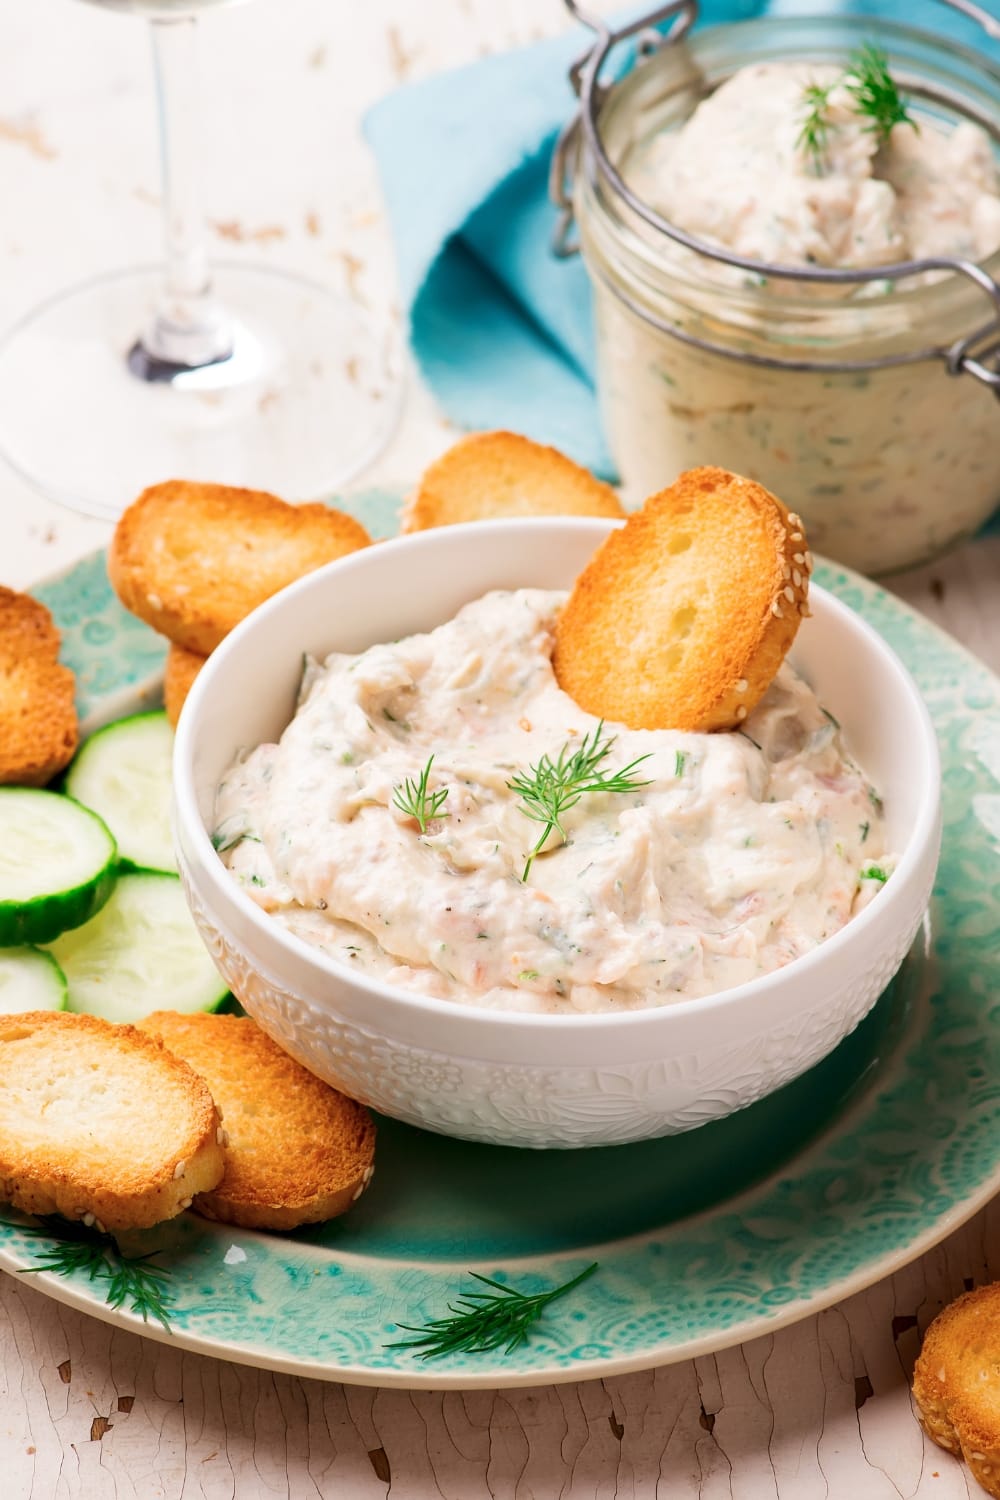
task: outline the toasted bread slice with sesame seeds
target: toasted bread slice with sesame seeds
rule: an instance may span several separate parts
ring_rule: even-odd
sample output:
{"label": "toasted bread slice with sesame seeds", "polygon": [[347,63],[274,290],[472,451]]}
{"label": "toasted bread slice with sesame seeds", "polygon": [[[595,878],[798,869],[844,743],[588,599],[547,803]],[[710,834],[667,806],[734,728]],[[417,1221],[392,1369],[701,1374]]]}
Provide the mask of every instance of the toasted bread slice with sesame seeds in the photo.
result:
{"label": "toasted bread slice with sesame seeds", "polygon": [[1000,1497],[1000,1300],[1000,1283],[994,1283],[967,1292],[948,1305],[929,1326],[913,1374],[913,1394],[920,1423],[935,1443],[965,1460],[974,1478],[991,1496]]}
{"label": "toasted bread slice with sesame seeds", "polygon": [[506,517],[544,516],[564,514],[620,518],[625,514],[613,490],[558,451],[511,432],[493,431],[467,435],[429,466],[406,503],[401,517],[401,532],[412,532],[465,521]]}
{"label": "toasted bread slice with sesame seeds", "polygon": [[182,707],[193,684],[207,657],[171,642],[167,653],[164,676],[164,703],[168,719],[172,726],[176,727]]}
{"label": "toasted bread slice with sesame seeds", "polygon": [[82,1014],[47,1011],[0,1016],[0,1199],[32,1214],[56,1213],[116,1231],[148,1227],[174,1216],[190,1205],[193,1195],[213,1188],[225,1170],[219,1116],[208,1088],[198,1075],[149,1034]]}
{"label": "toasted bread slice with sesame seeds", "polygon": [[77,749],[78,725],[75,703],[75,680],[72,671],[58,661],[60,637],[47,608],[29,596],[0,586],[0,783],[41,787],[66,766]]}
{"label": "toasted bread slice with sesame seeds", "polygon": [[260,603],[301,576],[371,542],[365,528],[352,517],[319,503],[292,505],[268,493],[185,481],[169,481],[145,490],[118,520],[108,555],[109,577],[123,605],[174,643],[206,657],[223,637]]}
{"label": "toasted bread slice with sesame seeds", "polygon": [[325,1084],[284,1052],[251,1018],[223,1014],[159,1012],[153,1013],[140,1024],[203,1076],[222,1113],[226,1134],[226,1173],[219,1185],[195,1198],[194,1209],[206,1217],[247,1227],[286,1230],[305,1223],[320,1222],[344,1212],[362,1193],[373,1175],[375,1128],[369,1110]]}
{"label": "toasted bread slice with sesame seeds", "polygon": [[760,485],[716,467],[687,471],[608,536],[577,580],[558,620],[553,661],[559,684],[581,707],[604,718],[633,727],[710,731],[735,727],[746,718],[772,681],[806,613],[811,561],[800,520]]}

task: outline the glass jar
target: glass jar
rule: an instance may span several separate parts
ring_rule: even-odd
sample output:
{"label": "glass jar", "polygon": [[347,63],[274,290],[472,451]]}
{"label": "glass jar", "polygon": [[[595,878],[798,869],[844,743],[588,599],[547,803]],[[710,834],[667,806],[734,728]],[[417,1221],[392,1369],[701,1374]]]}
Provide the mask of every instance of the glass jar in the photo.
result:
{"label": "glass jar", "polygon": [[637,504],[689,467],[713,463],[759,480],[804,517],[814,549],[862,571],[881,573],[916,565],[977,530],[1000,500],[1000,376],[993,361],[1000,344],[1000,251],[982,265],[887,279],[885,272],[818,274],[827,280],[779,280],[750,271],[723,273],[712,247],[691,248],[666,234],[628,186],[632,164],[651,138],[684,122],[707,92],[749,62],[805,60],[840,65],[865,40],[883,46],[916,114],[952,125],[969,118],[1000,139],[1000,72],[983,57],[924,32],[869,16],[781,17],[719,26],[655,46],[623,79],[605,88],[583,68],[583,129],[577,137],[572,209],[595,298],[598,388],[606,430],[628,504]]}

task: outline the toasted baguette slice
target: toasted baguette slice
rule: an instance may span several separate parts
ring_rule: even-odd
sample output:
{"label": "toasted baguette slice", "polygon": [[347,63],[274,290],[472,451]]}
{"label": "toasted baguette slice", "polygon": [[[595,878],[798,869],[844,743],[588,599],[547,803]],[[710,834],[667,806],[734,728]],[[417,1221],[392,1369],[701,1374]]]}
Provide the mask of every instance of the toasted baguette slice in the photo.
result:
{"label": "toasted baguette slice", "polygon": [[363,526],[349,516],[321,504],[291,505],[268,493],[185,481],[169,481],[145,490],[123,514],[116,526],[108,556],[108,569],[112,584],[125,607],[180,646],[205,657],[257,605],[302,575],[371,542]]}
{"label": "toasted baguette slice", "polygon": [[223,1115],[227,1141],[225,1177],[217,1187],[200,1195],[192,1206],[206,1217],[248,1227],[287,1230],[304,1223],[324,1221],[345,1211],[361,1194],[373,1175],[375,1126],[367,1109],[328,1086],[287,1055],[252,1019],[222,1014],[181,1014],[159,1010],[140,1023],[203,1076]]}
{"label": "toasted baguette slice", "polygon": [[60,637],[47,608],[29,596],[0,586],[0,783],[41,787],[68,764],[77,746],[78,732],[73,672],[58,662]]}
{"label": "toasted baguette slice", "polygon": [[711,731],[739,726],[766,691],[808,611],[807,594],[811,562],[801,521],[760,485],[714,467],[685,472],[605,540],[577,580],[557,623],[554,667],[559,684],[584,710],[630,727]]}
{"label": "toasted baguette slice", "polygon": [[168,720],[172,726],[176,727],[185,700],[197,676],[207,657],[171,643],[167,653],[164,678],[164,702]]}
{"label": "toasted baguette slice", "polygon": [[506,517],[559,515],[564,514],[620,518],[625,514],[613,490],[558,451],[507,431],[476,433],[460,440],[426,470],[417,488],[407,500],[401,518],[401,531],[410,532],[466,521]]}
{"label": "toasted baguette slice", "polygon": [[224,1164],[219,1117],[208,1088],[188,1065],[169,1053],[155,1037],[78,1013],[39,1011],[0,1016],[0,1198],[33,1215],[55,1213],[115,1231],[149,1227],[186,1209],[195,1194],[212,1188],[222,1176]]}
{"label": "toasted baguette slice", "polygon": [[927,1331],[913,1374],[913,1393],[919,1418],[927,1434],[940,1446],[964,1459],[977,1482],[992,1496],[1000,1498],[1000,1304],[1000,1283],[993,1283],[962,1294],[934,1319]]}

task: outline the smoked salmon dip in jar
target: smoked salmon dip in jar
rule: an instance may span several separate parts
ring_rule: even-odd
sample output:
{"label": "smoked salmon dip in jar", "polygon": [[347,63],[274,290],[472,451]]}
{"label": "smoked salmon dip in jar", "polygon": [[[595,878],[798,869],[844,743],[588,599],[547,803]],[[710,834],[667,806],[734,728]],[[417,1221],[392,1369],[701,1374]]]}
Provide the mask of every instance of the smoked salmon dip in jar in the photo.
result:
{"label": "smoked salmon dip in jar", "polygon": [[[556,251],[581,251],[594,290],[598,389],[604,423],[628,504],[638,504],[687,468],[714,463],[762,482],[804,517],[813,549],[866,573],[887,573],[924,562],[978,530],[1000,501],[1000,71],[986,54],[875,15],[766,18],[691,31],[696,5],[678,0],[645,19],[671,23],[659,33],[635,22],[616,34],[601,26],[595,45],[572,72],[582,107],[558,143],[552,192],[563,211]],[[628,72],[606,65],[615,48],[640,38]],[[1000,22],[964,0],[961,8],[1000,41]]]}

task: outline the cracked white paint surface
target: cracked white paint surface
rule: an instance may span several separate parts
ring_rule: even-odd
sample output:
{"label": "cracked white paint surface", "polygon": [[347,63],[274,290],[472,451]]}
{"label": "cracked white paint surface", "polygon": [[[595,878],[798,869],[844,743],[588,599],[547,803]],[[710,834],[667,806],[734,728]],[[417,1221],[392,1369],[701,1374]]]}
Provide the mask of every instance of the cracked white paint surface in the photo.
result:
{"label": "cracked white paint surface", "polygon": [[[769,1337],[692,1362],[580,1385],[497,1392],[405,1393],[304,1381],[189,1354],[118,1331],[41,1296],[26,1278],[0,1276],[0,1495],[5,1500],[379,1500],[684,1500],[956,1500],[979,1492],[958,1462],[925,1440],[910,1411],[908,1377],[923,1328],[965,1284],[1000,1277],[1000,1208],[992,1206],[919,1262],[838,1306]],[[373,0],[364,6],[320,0],[262,0],[205,18],[203,44],[206,91],[214,100],[206,145],[207,200],[217,242],[226,252],[319,275],[381,307],[392,304],[393,269],[372,164],[355,131],[360,110],[402,78],[414,78],[563,26],[562,0]],[[53,290],[109,266],[155,257],[159,225],[149,57],[142,23],[67,0],[32,0],[0,11],[0,323],[6,323]],[[894,582],[893,587],[1000,669],[1000,536]],[[18,588],[103,544],[110,528],[57,510],[0,470],[0,582]],[[402,486],[451,438],[426,394],[411,380],[401,431],[369,480]],[[286,69],[296,88],[277,86]]]}
{"label": "cracked white paint surface", "polygon": [[374,1500],[391,1494],[421,1500],[647,1500],[919,1500],[955,1500],[977,1492],[960,1464],[925,1440],[910,1411],[908,1378],[921,1333],[940,1306],[970,1281],[1000,1277],[1000,1206],[994,1205],[917,1263],[832,1309],[778,1333],[695,1361],[599,1381],[527,1390],[406,1393],[307,1381],[179,1352],[120,1331],[53,1303],[13,1276],[0,1278],[0,1339],[4,1383],[0,1437],[5,1495],[34,1500],[213,1500],[217,1497]]}

